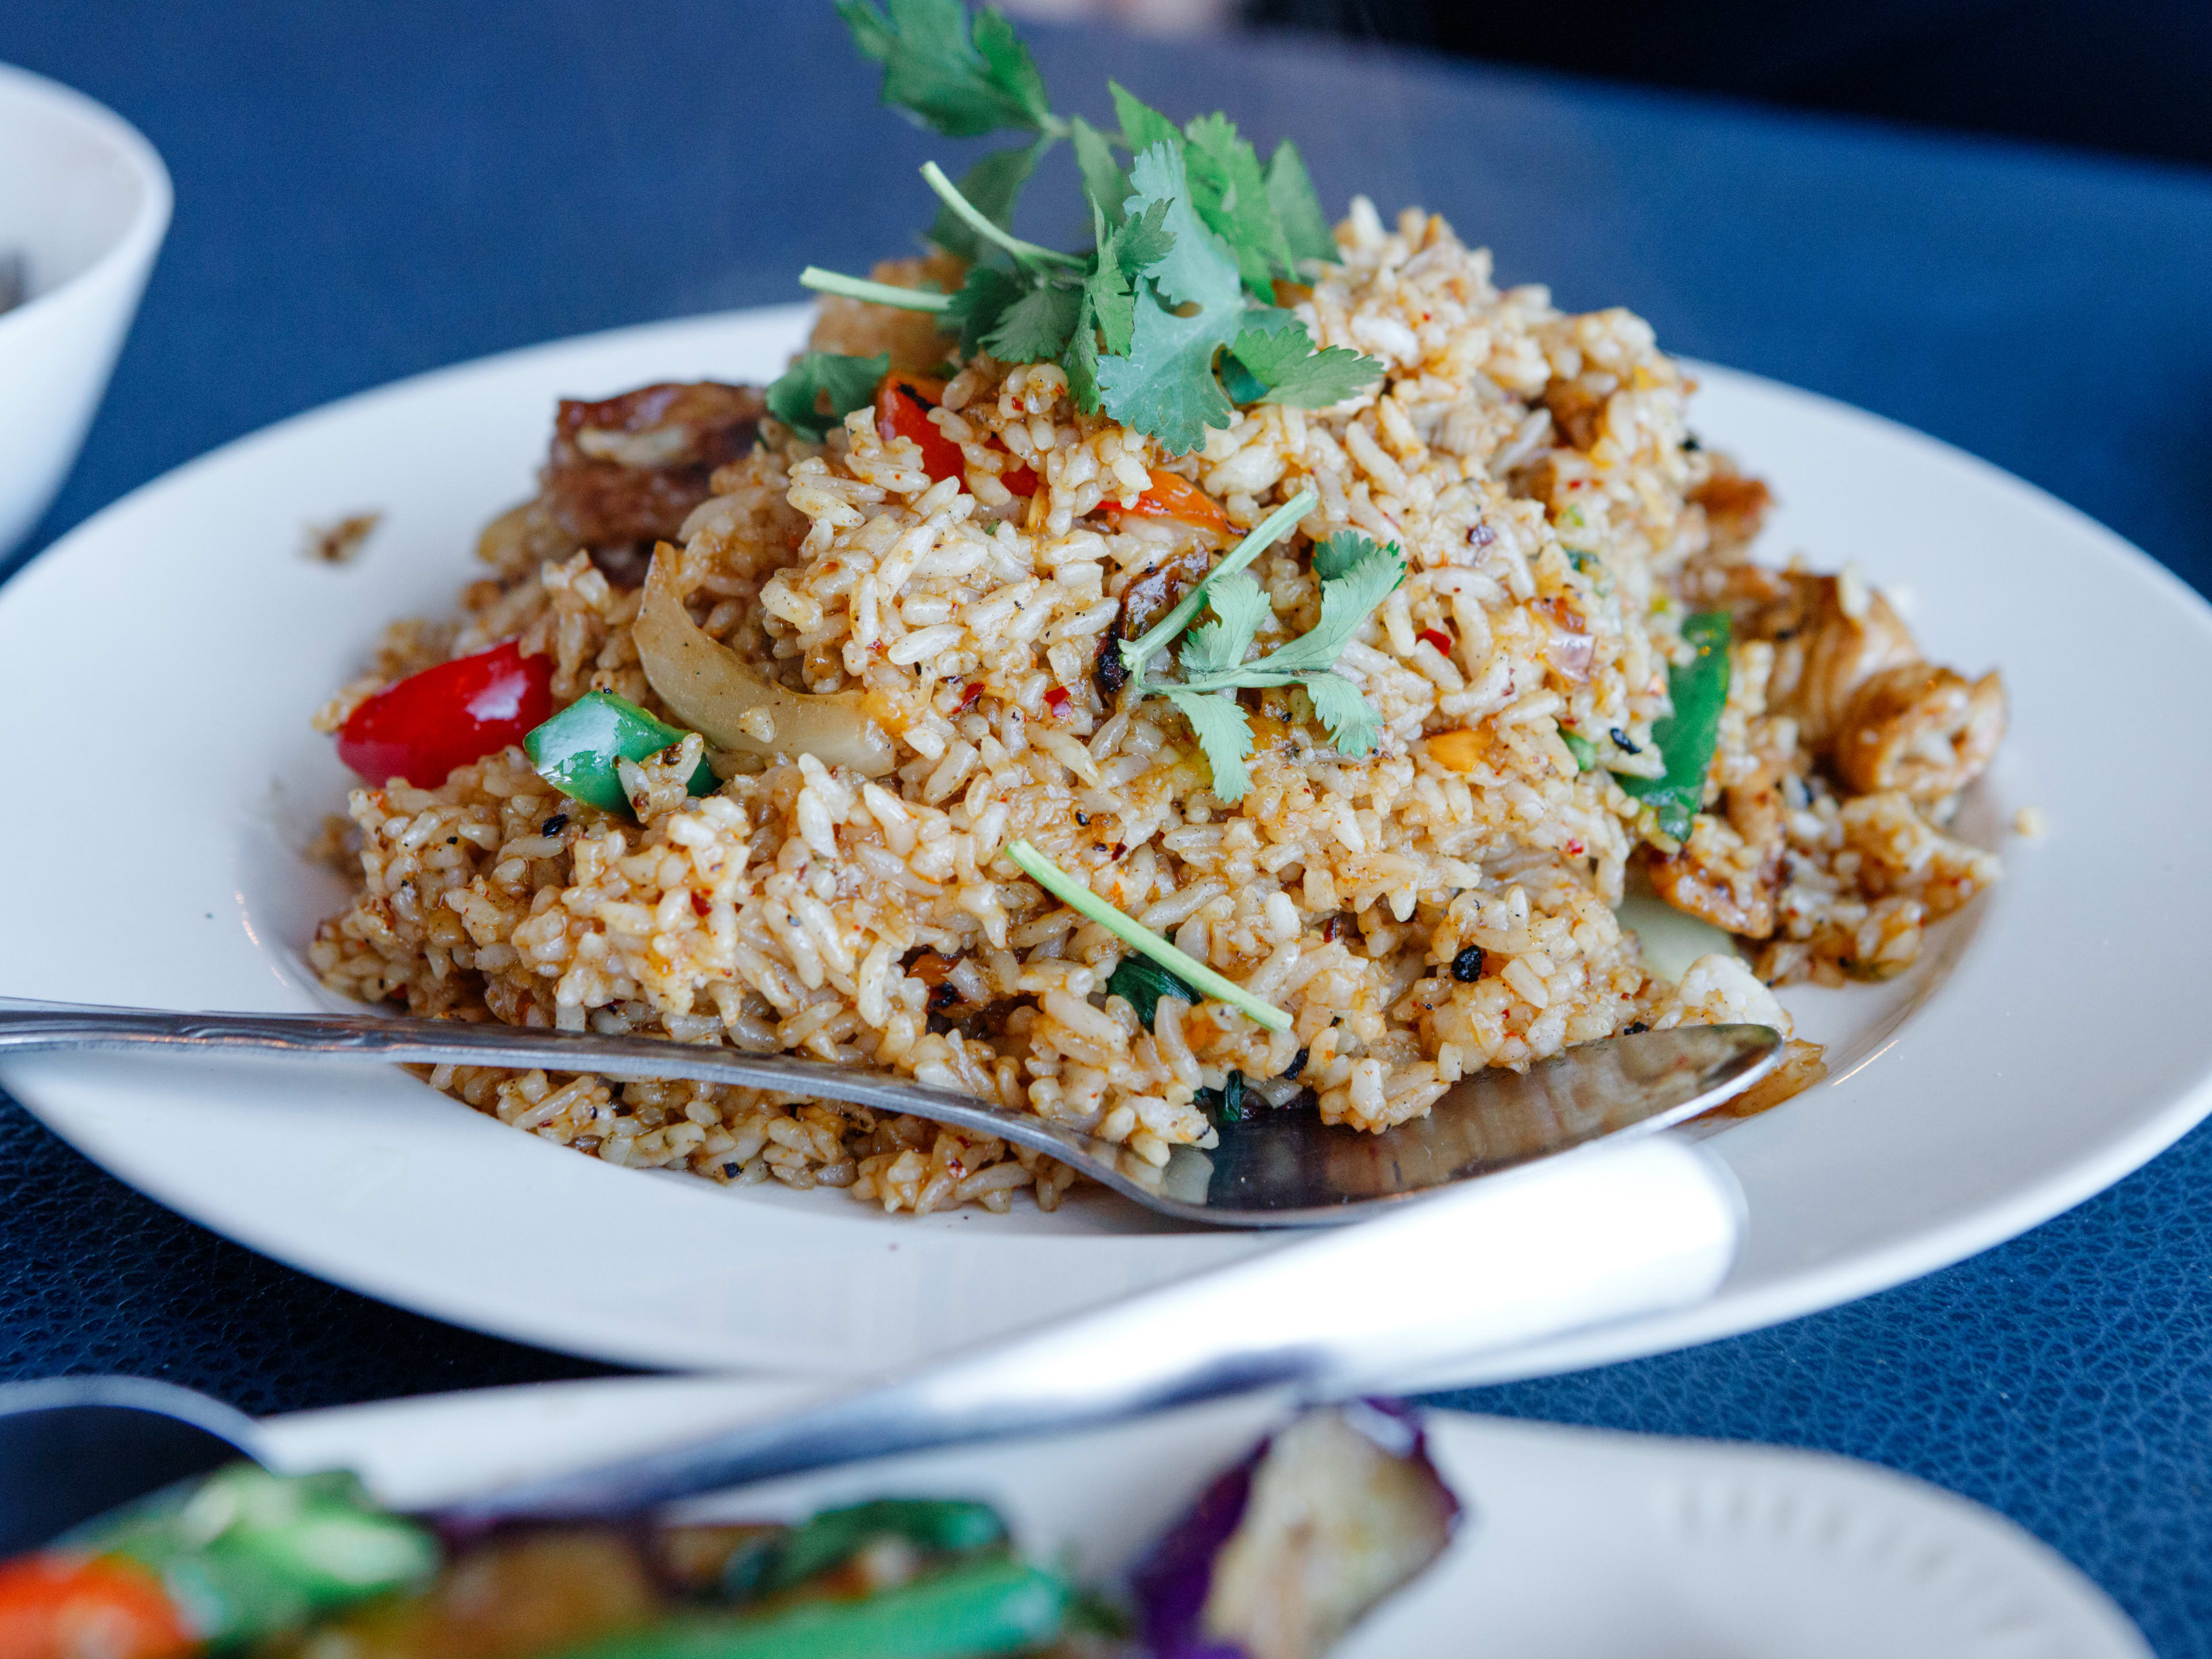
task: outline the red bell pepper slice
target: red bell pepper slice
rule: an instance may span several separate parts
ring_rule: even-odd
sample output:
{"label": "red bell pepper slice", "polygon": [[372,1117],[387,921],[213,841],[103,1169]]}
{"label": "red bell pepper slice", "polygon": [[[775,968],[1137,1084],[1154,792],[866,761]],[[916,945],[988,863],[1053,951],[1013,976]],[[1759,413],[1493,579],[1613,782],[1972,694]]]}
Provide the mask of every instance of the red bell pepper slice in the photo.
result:
{"label": "red bell pepper slice", "polygon": [[[878,433],[887,442],[900,437],[911,438],[921,449],[924,470],[933,481],[965,477],[967,463],[960,446],[949,439],[928,416],[942,399],[944,381],[894,374],[886,376],[878,386],[875,404]],[[1033,495],[1037,487],[1035,473],[1024,464],[999,476],[1011,494],[1024,499]]]}
{"label": "red bell pepper slice", "polygon": [[373,786],[397,776],[420,788],[437,787],[456,769],[520,741],[552,714],[551,659],[543,655],[525,656],[517,641],[510,641],[426,669],[373,695],[356,708],[337,732],[337,753],[343,762]]}
{"label": "red bell pepper slice", "polygon": [[1158,469],[1150,469],[1150,484],[1133,507],[1118,508],[1122,513],[1146,516],[1173,518],[1227,537],[1234,533],[1222,506],[1181,476]]}
{"label": "red bell pepper slice", "polygon": [[42,1553],[0,1564],[0,1654],[9,1659],[167,1659],[191,1652],[198,1643],[160,1583],[142,1567],[117,1559]]}

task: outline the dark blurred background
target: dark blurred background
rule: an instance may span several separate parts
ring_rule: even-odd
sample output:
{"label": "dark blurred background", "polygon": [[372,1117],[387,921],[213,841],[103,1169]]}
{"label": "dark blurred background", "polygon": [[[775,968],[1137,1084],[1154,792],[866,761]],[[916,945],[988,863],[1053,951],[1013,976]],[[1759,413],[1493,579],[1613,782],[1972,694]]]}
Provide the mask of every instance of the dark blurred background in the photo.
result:
{"label": "dark blurred background", "polygon": [[2212,0],[1858,0],[1851,5],[1775,4],[1772,0],[1538,0],[1491,5],[1456,0],[1015,0],[1005,9],[1038,15],[1101,17],[1159,33],[1276,27],[1427,47],[1444,52],[1650,85],[1717,93],[1764,102],[2038,140],[2201,165],[2212,163]]}

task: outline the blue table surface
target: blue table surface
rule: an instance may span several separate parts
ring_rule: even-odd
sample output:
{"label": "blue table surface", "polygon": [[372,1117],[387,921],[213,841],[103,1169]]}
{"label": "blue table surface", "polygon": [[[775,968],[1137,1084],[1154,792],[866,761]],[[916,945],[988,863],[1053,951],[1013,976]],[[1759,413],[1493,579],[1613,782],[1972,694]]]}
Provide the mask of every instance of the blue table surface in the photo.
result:
{"label": "blue table surface", "polygon": [[[930,155],[967,153],[882,112],[826,5],[504,0],[335,6],[82,0],[0,8],[0,56],[84,88],[136,121],[167,158],[178,186],[176,223],[82,460],[30,550],[161,471],[268,422],[392,378],[509,347],[616,325],[798,297],[793,275],[808,261],[853,270],[908,245],[927,206],[912,170]],[[1571,308],[1624,302],[1653,319],[1663,343],[1835,395],[1948,439],[2039,483],[2125,533],[2202,590],[2212,577],[2212,175],[1771,113],[1308,40],[1172,46],[1041,27],[1030,32],[1060,106],[1103,115],[1108,73],[1174,112],[1223,107],[1264,143],[1295,134],[1328,200],[1427,204],[1495,250],[1505,281],[1547,280]],[[2211,1131],[2202,1130],[2105,1194],[2016,1241],[1905,1287],[1771,1330],[1649,1361],[1451,1397],[1479,1409],[1650,1431],[1785,1443],[1871,1458],[1994,1505],[2054,1546],[2112,1592],[2166,1655],[2212,1653]],[[0,1100],[0,1374],[118,1370],[172,1377],[259,1411],[592,1372],[594,1365],[442,1326],[311,1280],[210,1235],[120,1187]]]}

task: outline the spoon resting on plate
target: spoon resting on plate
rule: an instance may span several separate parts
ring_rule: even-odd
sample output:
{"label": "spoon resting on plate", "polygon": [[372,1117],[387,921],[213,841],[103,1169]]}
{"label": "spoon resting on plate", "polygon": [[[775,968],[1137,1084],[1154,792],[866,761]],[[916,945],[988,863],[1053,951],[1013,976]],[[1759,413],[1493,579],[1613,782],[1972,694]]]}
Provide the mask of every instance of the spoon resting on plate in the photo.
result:
{"label": "spoon resting on plate", "polygon": [[1779,1061],[1781,1038],[1765,1025],[1686,1026],[1580,1044],[1521,1073],[1493,1067],[1470,1073],[1423,1116],[1378,1134],[1323,1124],[1312,1111],[1263,1108],[1217,1125],[1214,1147],[1174,1146],[1164,1166],[1064,1124],[881,1072],[782,1055],[755,1055],[714,1043],[375,1015],[175,1012],[0,999],[0,1054],[60,1049],[111,1051],[205,1059],[230,1056],[359,1064],[368,1061],[543,1067],[617,1078],[671,1078],[787,1091],[927,1119],[1036,1149],[1148,1208],[1182,1222],[1230,1227],[1300,1226],[1350,1222],[1388,1205],[1605,1139],[1651,1133],[1709,1111],[1759,1080]]}

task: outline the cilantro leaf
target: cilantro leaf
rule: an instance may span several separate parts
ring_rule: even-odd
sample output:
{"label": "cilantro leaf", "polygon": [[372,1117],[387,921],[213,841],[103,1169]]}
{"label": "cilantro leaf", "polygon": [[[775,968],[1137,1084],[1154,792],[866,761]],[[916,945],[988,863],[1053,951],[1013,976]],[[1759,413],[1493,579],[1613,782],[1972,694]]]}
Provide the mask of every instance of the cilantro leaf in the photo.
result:
{"label": "cilantro leaf", "polygon": [[1028,52],[998,12],[987,10],[971,24],[962,0],[888,0],[889,17],[871,0],[836,0],[858,51],[885,66],[882,102],[903,110],[915,123],[953,137],[977,136],[1006,126],[1048,132],[1055,126],[1041,76]]}
{"label": "cilantro leaf", "polygon": [[1381,723],[1365,701],[1358,688],[1346,678],[1332,671],[1299,681],[1340,752],[1356,758],[1373,752],[1380,742]]}
{"label": "cilantro leaf", "polygon": [[1132,954],[1122,958],[1110,975],[1105,988],[1109,995],[1120,995],[1130,1003],[1146,1030],[1153,1028],[1158,1003],[1164,997],[1172,997],[1194,1006],[1200,999],[1198,992],[1173,972],[1142,955]]}
{"label": "cilantro leaf", "polygon": [[1252,374],[1232,352],[1223,355],[1218,365],[1218,374],[1226,392],[1233,404],[1241,406],[1257,404],[1266,397],[1269,388]]}
{"label": "cilantro leaf", "polygon": [[[1265,666],[1285,672],[1316,672],[1331,668],[1361,623],[1403,580],[1407,568],[1406,555],[1395,542],[1381,548],[1363,536],[1364,548],[1356,562],[1322,581],[1322,615],[1315,628],[1262,659]],[[1330,542],[1341,540],[1341,532]]]}
{"label": "cilantro leaf", "polygon": [[1355,566],[1371,556],[1376,545],[1370,538],[1355,532],[1339,531],[1313,547],[1310,556],[1310,567],[1316,578],[1323,581],[1339,579]]}
{"label": "cilantro leaf", "polygon": [[1270,199],[1255,150],[1225,117],[1218,112],[1191,121],[1185,130],[1187,161],[1194,202],[1201,218],[1233,248],[1244,288],[1263,302],[1272,303],[1275,275],[1292,276],[1291,252]]}
{"label": "cilantro leaf", "polygon": [[1163,142],[1180,150],[1184,139],[1181,130],[1164,114],[1142,102],[1117,82],[1109,82],[1123,142],[1134,156]]}
{"label": "cilantro leaf", "polygon": [[1186,674],[1194,677],[1230,672],[1241,666],[1260,625],[1273,614],[1270,602],[1256,580],[1241,572],[1217,580],[1207,590],[1207,601],[1217,620],[1189,630],[1178,656]]}
{"label": "cilantro leaf", "polygon": [[1316,259],[1336,264],[1340,255],[1300,155],[1287,137],[1277,148],[1267,172],[1267,191],[1294,260]]}
{"label": "cilantro leaf", "polygon": [[1253,749],[1253,736],[1243,709],[1231,691],[1197,692],[1167,687],[1166,693],[1173,705],[1188,720],[1208,761],[1214,793],[1227,804],[1235,804],[1249,791],[1250,780],[1246,763]]}
{"label": "cilantro leaf", "polygon": [[1131,344],[1127,354],[1103,357],[1097,367],[1101,404],[1116,421],[1155,438],[1170,455],[1188,454],[1203,444],[1207,428],[1229,426],[1236,411],[1213,372],[1213,357],[1228,336],[1218,317],[1204,312],[1182,319],[1153,301],[1137,307]]}
{"label": "cilantro leaf", "polygon": [[[1009,147],[991,152],[969,168],[958,181],[959,193],[1000,228],[1009,228],[1017,198],[1048,144],[1047,140],[1030,144]],[[927,234],[928,240],[946,252],[973,262],[985,257],[986,246],[979,234],[947,206],[942,204]]]}
{"label": "cilantro leaf", "polygon": [[[1158,440],[1170,453],[1187,453],[1201,445],[1208,426],[1226,426],[1235,412],[1214,374],[1214,356],[1240,329],[1244,308],[1234,256],[1197,218],[1181,149],[1162,141],[1142,150],[1130,169],[1133,191],[1124,206],[1133,216],[1145,216],[1157,204],[1166,204],[1160,223],[1174,238],[1165,253],[1144,269],[1128,350],[1101,359],[1096,369],[1102,403],[1112,417]],[[1179,315],[1171,307],[1190,307],[1190,315]]]}
{"label": "cilantro leaf", "polygon": [[1062,362],[1077,405],[1086,414],[1097,413],[1101,400],[1097,376],[1102,335],[1107,352],[1126,352],[1133,322],[1133,294],[1119,252],[1127,226],[1109,229],[1103,206],[1094,198],[1091,204],[1097,250],[1092,266],[1081,288],[1078,312]]}
{"label": "cilantro leaf", "polygon": [[1004,307],[982,341],[984,349],[1004,362],[1032,362],[1057,359],[1067,347],[1081,307],[1082,291],[1045,277]]}
{"label": "cilantro leaf", "polygon": [[1130,274],[1149,276],[1164,297],[1176,305],[1191,304],[1208,308],[1231,307],[1242,325],[1242,297],[1232,253],[1200,220],[1191,195],[1185,161],[1180,147],[1164,143],[1147,147],[1134,158],[1131,171],[1133,193],[1124,204],[1126,211],[1150,221],[1155,205],[1162,210],[1156,222],[1171,238],[1159,256]]}
{"label": "cilantro leaf", "polygon": [[1177,655],[1186,679],[1180,684],[1141,683],[1142,691],[1165,695],[1191,722],[1213,771],[1215,793],[1225,802],[1236,802],[1249,787],[1247,761],[1254,742],[1236,690],[1244,688],[1302,687],[1339,751],[1355,757],[1372,753],[1380,744],[1382,725],[1355,683],[1332,669],[1362,623],[1404,578],[1405,554],[1395,542],[1384,547],[1356,532],[1340,532],[1315,550],[1313,565],[1322,575],[1322,616],[1314,629],[1252,662],[1243,660],[1260,626],[1271,613],[1267,596],[1254,579],[1238,573],[1216,577],[1204,592],[1217,620],[1189,631]]}
{"label": "cilantro leaf", "polygon": [[1070,135],[1084,189],[1093,204],[1102,210],[1110,222],[1118,225],[1123,217],[1122,204],[1128,192],[1127,178],[1114,156],[1109,140],[1078,115],[1070,121]]}
{"label": "cilantro leaf", "polygon": [[1237,398],[1240,403],[1270,403],[1316,409],[1330,407],[1369,388],[1385,373],[1382,362],[1340,346],[1317,352],[1304,324],[1294,323],[1269,334],[1248,326],[1237,337],[1230,349],[1237,366],[1260,389],[1256,396]]}
{"label": "cilantro leaf", "polygon": [[1123,274],[1132,281],[1164,260],[1174,247],[1174,234],[1165,227],[1170,204],[1164,201],[1156,201],[1139,216],[1126,220],[1116,242],[1116,258]]}
{"label": "cilantro leaf", "polygon": [[[1005,15],[993,7],[975,18],[972,36],[975,49],[987,64],[991,82],[1018,103],[1029,118],[1026,124],[1040,131],[1051,131],[1054,125],[1048,97],[1041,76],[1026,46],[1020,42]],[[898,0],[892,0],[894,15],[898,9]]]}
{"label": "cilantro leaf", "polygon": [[[769,413],[802,438],[813,442],[822,441],[829,427],[841,422],[850,411],[867,405],[890,365],[887,353],[864,358],[816,351],[805,354],[768,388],[763,397]],[[826,418],[819,407],[825,395],[829,407]]]}
{"label": "cilantro leaf", "polygon": [[1034,272],[1020,270],[1011,272],[991,266],[976,265],[970,268],[961,289],[953,295],[944,316],[958,326],[963,352],[971,355],[987,349],[985,340],[999,328],[1003,319],[1038,280]]}

